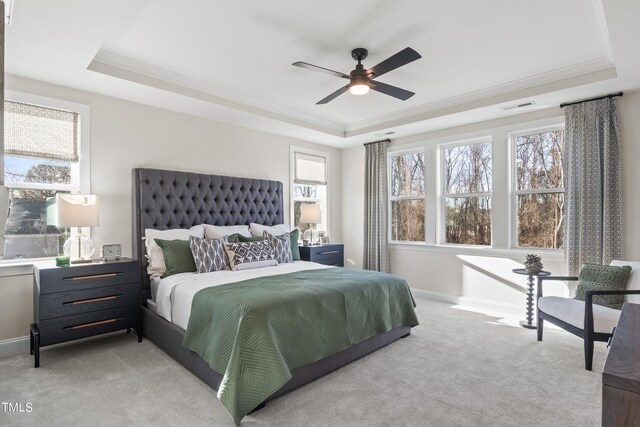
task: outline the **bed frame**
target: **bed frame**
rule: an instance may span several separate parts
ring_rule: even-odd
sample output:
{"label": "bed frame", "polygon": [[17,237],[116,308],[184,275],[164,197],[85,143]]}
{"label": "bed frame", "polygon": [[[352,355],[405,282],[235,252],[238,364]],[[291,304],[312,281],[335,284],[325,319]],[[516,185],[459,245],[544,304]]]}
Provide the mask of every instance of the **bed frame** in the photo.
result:
{"label": "bed frame", "polygon": [[[277,181],[201,174],[175,171],[137,168],[133,170],[133,256],[141,262],[140,278],[142,285],[141,305],[142,313],[142,333],[152,342],[217,391],[224,375],[213,370],[199,355],[182,345],[185,331],[164,319],[147,306],[147,299],[151,298],[149,276],[146,272],[147,264],[143,239],[145,228],[161,229],[188,228],[200,224],[210,224],[219,226],[257,223],[268,225],[284,223],[283,184]],[[408,336],[412,330],[410,326],[400,326],[382,334],[374,336],[349,348],[308,365],[292,369],[292,379],[255,409],[264,408],[264,403],[322,376],[374,351],[400,338]]]}

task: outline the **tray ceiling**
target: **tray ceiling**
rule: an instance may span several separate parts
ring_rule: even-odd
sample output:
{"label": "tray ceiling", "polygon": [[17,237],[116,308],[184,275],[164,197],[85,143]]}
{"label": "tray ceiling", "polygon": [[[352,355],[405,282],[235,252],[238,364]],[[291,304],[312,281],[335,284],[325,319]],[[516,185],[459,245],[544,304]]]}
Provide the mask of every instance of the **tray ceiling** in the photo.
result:
{"label": "tray ceiling", "polygon": [[[626,31],[612,38],[611,26],[627,19],[620,9],[624,5],[581,0],[508,2],[503,0],[470,1],[329,1],[311,3],[289,0],[266,2],[255,0],[225,3],[197,0],[178,2],[165,0],[61,1],[22,0],[14,4],[12,24],[7,30],[7,73],[96,92],[210,118],[338,146],[370,139],[391,129],[402,132],[403,125],[413,133],[438,128],[438,120],[450,126],[522,112],[499,108],[522,99],[535,100],[532,109],[548,107],[556,102],[610,89],[628,89],[636,83],[630,70],[640,64],[630,60],[626,76],[619,69],[614,51],[626,52],[627,39],[634,35]],[[349,53],[355,47],[367,47],[370,56],[363,63],[368,68],[409,45],[424,57],[383,76],[379,80],[417,93],[405,102],[374,92],[359,97],[346,93],[325,106],[314,103],[345,84],[341,79],[291,66],[298,60],[348,73],[356,65]]]}

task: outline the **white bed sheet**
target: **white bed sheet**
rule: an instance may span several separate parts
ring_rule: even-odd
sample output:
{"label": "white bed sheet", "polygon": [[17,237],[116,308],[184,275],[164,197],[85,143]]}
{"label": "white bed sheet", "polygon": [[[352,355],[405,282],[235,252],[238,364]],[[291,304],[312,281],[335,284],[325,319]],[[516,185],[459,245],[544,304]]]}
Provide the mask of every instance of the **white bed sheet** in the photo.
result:
{"label": "white bed sheet", "polygon": [[198,291],[207,288],[256,278],[302,271],[333,267],[305,261],[297,261],[292,263],[281,264],[276,266],[236,271],[227,270],[209,273],[181,273],[164,278],[158,283],[155,301],[157,314],[181,328],[186,330],[190,315],[193,298]]}

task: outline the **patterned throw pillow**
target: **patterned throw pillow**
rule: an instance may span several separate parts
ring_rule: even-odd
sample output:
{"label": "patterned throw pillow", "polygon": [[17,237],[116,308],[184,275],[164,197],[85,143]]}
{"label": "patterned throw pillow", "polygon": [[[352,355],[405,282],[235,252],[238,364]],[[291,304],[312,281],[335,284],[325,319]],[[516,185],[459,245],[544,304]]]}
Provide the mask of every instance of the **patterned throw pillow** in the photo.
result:
{"label": "patterned throw pillow", "polygon": [[284,263],[291,263],[293,259],[291,248],[291,241],[290,234],[288,233],[277,236],[272,235],[266,231],[263,231],[263,238],[267,241],[273,246],[275,253],[276,260],[279,264]]}
{"label": "patterned throw pillow", "polygon": [[227,243],[224,245],[228,256],[230,266],[233,271],[237,271],[246,269],[277,265],[274,249],[268,240],[261,240],[263,241],[250,242]]}
{"label": "patterned throw pillow", "polygon": [[217,239],[207,239],[191,236],[190,239],[190,246],[193,257],[198,273],[203,273],[224,270],[228,270],[224,246],[227,242],[227,235]]}
{"label": "patterned throw pillow", "polygon": [[[581,268],[579,275],[579,280],[577,289],[575,299],[584,301],[586,291],[591,290],[624,290],[626,286],[631,270],[631,266],[606,266],[585,264]],[[616,309],[621,309],[624,299],[624,295],[596,295],[592,298],[594,304],[600,305]]]}

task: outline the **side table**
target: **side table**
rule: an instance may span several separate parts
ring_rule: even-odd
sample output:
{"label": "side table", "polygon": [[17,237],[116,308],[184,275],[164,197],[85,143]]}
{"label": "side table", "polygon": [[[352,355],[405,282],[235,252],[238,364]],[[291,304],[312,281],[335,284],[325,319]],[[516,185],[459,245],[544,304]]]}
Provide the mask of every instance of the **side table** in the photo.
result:
{"label": "side table", "polygon": [[552,273],[543,270],[537,273],[531,273],[527,272],[525,268],[519,268],[517,269],[512,269],[513,273],[524,275],[527,275],[528,277],[527,281],[528,289],[526,296],[526,320],[520,321],[520,325],[525,328],[530,329],[536,329],[537,325],[533,321],[534,287],[534,277],[543,276],[548,276]]}

